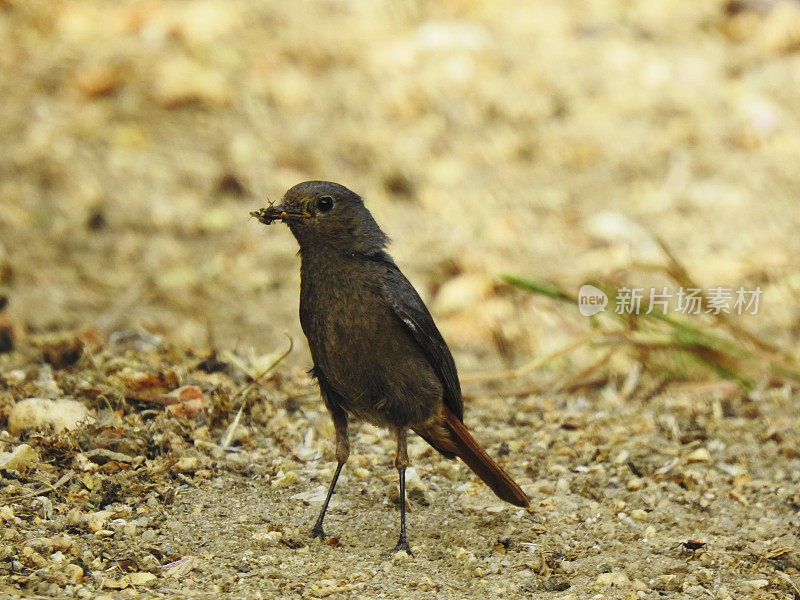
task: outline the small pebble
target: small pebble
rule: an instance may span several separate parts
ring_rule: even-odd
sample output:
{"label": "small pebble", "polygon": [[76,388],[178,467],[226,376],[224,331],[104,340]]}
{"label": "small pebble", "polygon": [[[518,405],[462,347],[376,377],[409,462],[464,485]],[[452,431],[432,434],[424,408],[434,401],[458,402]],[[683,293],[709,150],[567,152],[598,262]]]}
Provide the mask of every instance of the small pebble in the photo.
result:
{"label": "small pebble", "polygon": [[152,573],[146,572],[135,572],[128,575],[131,584],[136,586],[141,585],[146,585],[156,580],[157,576]]}
{"label": "small pebble", "polygon": [[37,451],[27,444],[22,444],[14,448],[13,452],[6,452],[0,453],[0,469],[17,471],[21,471],[36,463],[39,459],[39,455]]}
{"label": "small pebble", "polygon": [[95,537],[99,539],[103,539],[111,537],[113,537],[115,531],[103,529],[98,531],[94,532]]}
{"label": "small pebble", "polygon": [[296,472],[292,471],[288,471],[284,473],[280,473],[270,482],[272,486],[277,487],[285,487],[291,485],[295,483],[300,479]]}
{"label": "small pebble", "polygon": [[564,580],[553,579],[549,579],[543,582],[542,587],[543,591],[556,592],[565,591],[571,587],[571,585],[568,581]]}
{"label": "small pebble", "polygon": [[602,573],[596,578],[596,583],[603,586],[623,586],[628,584],[630,580],[626,573],[622,572],[611,572],[607,573]]}
{"label": "small pebble", "polygon": [[143,531],[140,537],[141,540],[148,543],[153,541],[157,538],[157,534],[156,530],[152,529],[148,529]]}
{"label": "small pebble", "polygon": [[187,456],[181,458],[172,466],[175,471],[186,473],[197,471],[201,467],[201,463],[198,457],[185,457]]}
{"label": "small pebble", "polygon": [[280,542],[283,537],[283,533],[279,531],[258,531],[252,536],[252,540],[260,546],[263,547],[275,546]]}
{"label": "small pebble", "polygon": [[28,398],[19,402],[13,407],[8,415],[8,429],[11,434],[16,436],[23,431],[49,428],[57,433],[74,429],[83,423],[87,423],[92,420],[87,407],[83,404],[75,400],[67,399],[52,400],[44,398]]}
{"label": "small pebble", "polygon": [[70,526],[75,526],[83,521],[83,516],[80,508],[77,507],[70,509],[66,516],[67,522]]}
{"label": "small pebble", "polygon": [[63,571],[66,575],[69,581],[73,583],[79,583],[83,579],[84,573],[83,569],[79,565],[73,564],[69,564],[65,566]]}
{"label": "small pebble", "polygon": [[88,530],[93,533],[105,529],[108,519],[112,515],[111,511],[104,510],[89,514],[84,516],[84,520],[86,521]]}
{"label": "small pebble", "polygon": [[701,447],[696,449],[687,455],[686,458],[688,462],[709,462],[711,457],[709,452],[705,447]]}
{"label": "small pebble", "polygon": [[354,475],[360,479],[365,480],[370,479],[372,475],[371,471],[363,467],[357,467],[352,470]]}

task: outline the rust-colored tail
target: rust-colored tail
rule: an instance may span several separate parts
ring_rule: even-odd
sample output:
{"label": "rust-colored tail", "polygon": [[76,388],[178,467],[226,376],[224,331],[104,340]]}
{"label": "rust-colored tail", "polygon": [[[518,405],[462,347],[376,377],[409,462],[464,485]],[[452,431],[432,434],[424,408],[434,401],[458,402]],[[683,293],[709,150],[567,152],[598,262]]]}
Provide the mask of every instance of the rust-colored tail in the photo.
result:
{"label": "rust-colored tail", "polygon": [[428,423],[423,426],[413,427],[414,431],[422,437],[437,450],[447,456],[455,455],[462,459],[465,464],[488,485],[499,498],[516,506],[529,507],[529,499],[518,485],[486,452],[472,436],[466,427],[447,407],[443,407],[441,417],[432,423]]}

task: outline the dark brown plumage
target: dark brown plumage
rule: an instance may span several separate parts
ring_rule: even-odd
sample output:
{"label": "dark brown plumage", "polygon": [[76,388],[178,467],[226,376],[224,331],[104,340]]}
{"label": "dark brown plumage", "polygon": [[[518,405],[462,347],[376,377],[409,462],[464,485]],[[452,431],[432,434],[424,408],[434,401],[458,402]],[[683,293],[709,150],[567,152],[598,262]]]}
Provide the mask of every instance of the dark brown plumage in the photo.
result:
{"label": "dark brown plumage", "polygon": [[349,455],[348,420],[352,417],[391,429],[397,440],[396,466],[400,474],[401,510],[401,535],[395,550],[409,550],[405,526],[405,469],[408,464],[406,438],[408,429],[414,430],[446,458],[460,457],[501,499],[526,508],[530,502],[518,485],[496,464],[470,434],[463,423],[463,403],[455,364],[448,348],[419,295],[384,249],[388,241],[358,195],[337,183],[312,181],[293,186],[280,203],[251,213],[265,224],[279,219],[287,224],[300,245],[301,263],[300,320],[310,348],[321,394],[335,424],[337,469],[312,535],[323,537],[323,519],[340,472]]}

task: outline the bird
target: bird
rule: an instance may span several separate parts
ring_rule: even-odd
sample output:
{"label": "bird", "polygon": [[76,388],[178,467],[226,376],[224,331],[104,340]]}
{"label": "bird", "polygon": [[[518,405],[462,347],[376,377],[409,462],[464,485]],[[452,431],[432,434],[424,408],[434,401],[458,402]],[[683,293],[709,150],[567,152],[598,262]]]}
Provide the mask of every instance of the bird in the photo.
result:
{"label": "bird", "polygon": [[405,470],[410,465],[407,449],[408,431],[414,431],[446,458],[460,458],[501,499],[519,507],[529,507],[529,499],[517,483],[487,453],[463,424],[463,399],[454,358],[423,301],[386,250],[389,241],[358,194],[340,184],[327,181],[306,181],[290,188],[279,203],[250,212],[260,223],[284,222],[299,243],[301,284],[299,314],[301,326],[307,339],[313,363],[310,373],[316,378],[323,401],[334,423],[336,468],[311,536],[326,539],[323,522],[342,469],[350,455],[349,422],[363,421],[391,430],[396,440],[395,466],[399,477],[400,532],[398,542],[389,553],[404,551],[413,556],[406,529]]}

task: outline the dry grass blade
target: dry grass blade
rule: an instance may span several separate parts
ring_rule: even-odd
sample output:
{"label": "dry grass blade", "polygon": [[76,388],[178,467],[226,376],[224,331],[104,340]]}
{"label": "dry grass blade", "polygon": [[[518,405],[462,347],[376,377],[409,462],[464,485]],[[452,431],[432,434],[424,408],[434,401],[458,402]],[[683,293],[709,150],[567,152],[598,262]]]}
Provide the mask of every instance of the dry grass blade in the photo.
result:
{"label": "dry grass blade", "polygon": [[4,499],[0,504],[4,505],[13,503],[23,499],[39,496],[53,491],[71,479],[75,474],[73,470],[68,470],[54,483],[46,486],[42,489],[9,498]]}
{"label": "dry grass blade", "polygon": [[528,279],[522,278],[508,274],[502,274],[501,279],[521,289],[534,293],[551,297],[558,300],[567,301],[577,305],[577,300],[575,296],[567,292],[556,285],[543,282],[539,282]]}
{"label": "dry grass blade", "polygon": [[236,430],[240,424],[242,415],[247,401],[245,394],[255,385],[263,386],[261,379],[273,369],[290,354],[293,348],[293,339],[287,333],[286,336],[289,341],[289,345],[287,349],[258,374],[251,375],[251,381],[240,389],[234,398],[244,397],[239,409],[232,423],[226,429],[220,439],[220,446],[224,448],[230,447],[235,437]]}
{"label": "dry grass blade", "polygon": [[[680,285],[686,288],[697,289],[701,290],[700,296],[703,308],[707,308],[709,304],[706,294],[702,292],[702,288],[693,280],[685,267],[662,239],[657,236],[653,237],[667,258],[668,263],[665,271]],[[733,321],[727,313],[721,311],[713,314],[714,318],[722,323],[738,337],[745,339],[762,350],[774,353],[780,353],[780,349],[756,336]]]}
{"label": "dry grass blade", "polygon": [[[615,311],[606,313],[615,317],[623,324],[624,329],[614,329],[604,325],[600,330],[606,337],[606,341],[621,342],[641,352],[663,351],[686,357],[724,379],[734,381],[744,389],[752,389],[767,376],[769,383],[797,385],[800,381],[800,369],[787,350],[777,349],[748,332],[723,313],[717,324],[726,335],[722,336],[704,325],[687,323],[650,308],[646,301],[642,301],[639,312],[629,314]],[[503,280],[525,291],[542,295],[577,306],[577,297],[553,284],[534,281],[510,275],[502,275]],[[669,250],[662,241],[658,240],[669,261],[667,271],[679,285],[698,289],[685,268]],[[608,295],[610,307],[617,305],[617,296],[613,291],[594,284]],[[702,304],[708,305],[705,296]]]}
{"label": "dry grass blade", "polygon": [[606,378],[597,378],[595,374],[610,361],[613,355],[617,352],[618,348],[611,348],[597,361],[570,378],[557,384],[552,390],[553,393],[566,390],[573,391],[580,388],[589,387],[601,382]]}
{"label": "dry grass blade", "polygon": [[800,590],[790,577],[786,574],[776,569],[775,573],[790,585],[793,590],[795,598],[800,597]]}
{"label": "dry grass blade", "polygon": [[273,357],[267,366],[262,368],[258,372],[252,368],[254,359],[251,359],[251,364],[248,364],[242,359],[232,352],[225,352],[225,358],[247,374],[251,381],[250,383],[258,383],[261,378],[268,373],[278,364],[287,357],[293,348],[293,339],[287,334],[285,334],[289,341],[289,347],[284,351],[280,353],[276,352],[272,354]]}
{"label": "dry grass blade", "polygon": [[705,381],[699,382],[680,383],[670,387],[670,389],[680,392],[694,394],[718,394],[724,396],[734,396],[740,392],[740,387],[735,382],[729,381]]}
{"label": "dry grass blade", "polygon": [[560,349],[550,354],[535,359],[518,368],[499,372],[490,372],[467,374],[460,378],[462,384],[466,384],[479,383],[509,379],[514,379],[537,369],[554,360],[568,354],[574,350],[583,346],[601,336],[603,332],[592,331]]}

